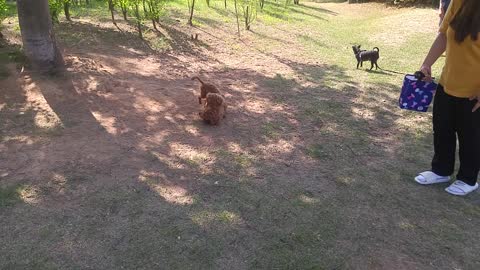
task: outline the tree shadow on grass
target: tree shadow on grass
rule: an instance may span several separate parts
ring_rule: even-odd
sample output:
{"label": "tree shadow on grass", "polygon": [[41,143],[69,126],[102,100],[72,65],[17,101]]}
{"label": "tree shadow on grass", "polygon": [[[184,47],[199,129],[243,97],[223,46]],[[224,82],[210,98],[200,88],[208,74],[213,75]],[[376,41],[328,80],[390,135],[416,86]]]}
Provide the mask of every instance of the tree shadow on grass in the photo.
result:
{"label": "tree shadow on grass", "polygon": [[223,7],[219,8],[215,6],[212,6],[211,9],[212,9],[217,13],[222,16],[226,17],[235,16],[235,14],[231,12],[227,9],[226,9]]}
{"label": "tree shadow on grass", "polygon": [[276,37],[274,37],[258,32],[254,30],[250,30],[250,32],[254,34],[260,38],[263,39],[267,39],[272,41],[277,42],[284,44],[294,44],[294,42]]}
{"label": "tree shadow on grass", "polygon": [[313,43],[315,46],[322,47],[328,47],[328,45],[322,42],[317,39],[313,38],[312,37],[308,35],[304,35],[302,34],[303,35],[298,35],[298,39],[299,38],[307,42]]}
{"label": "tree shadow on grass", "polygon": [[[307,9],[309,9],[314,10],[321,13],[325,13],[331,15],[337,16],[338,14],[337,12],[331,11],[331,10],[319,7],[310,5],[306,5],[302,3],[297,6]],[[338,0],[338,2],[345,2],[342,0]],[[330,1],[333,2],[337,2],[335,1]]]}
{"label": "tree shadow on grass", "polygon": [[[20,115],[15,123],[1,122],[2,129],[7,128],[6,134],[2,134],[2,152],[10,161],[2,159],[1,167],[11,173],[5,177],[2,172],[2,185],[22,184],[25,188],[17,193],[18,199],[1,210],[2,242],[9,243],[8,253],[3,252],[0,266],[8,268],[33,267],[45,268],[66,265],[79,268],[103,265],[107,268],[125,266],[132,268],[163,265],[180,268],[194,265],[209,268],[213,267],[216,248],[208,248],[209,237],[202,233],[201,223],[196,225],[186,211],[194,202],[190,195],[182,193],[181,181],[189,175],[158,160],[154,160],[135,145],[124,144],[104,123],[100,123],[91,101],[100,101],[85,99],[85,92],[75,86],[80,82],[74,83],[69,74],[57,79],[39,77],[33,74],[25,73],[25,85],[10,89],[11,97],[2,92],[2,99],[8,106],[1,109],[6,121]],[[60,135],[55,136],[31,133],[32,126],[36,126],[38,117],[43,114],[43,105],[56,116],[62,126]],[[38,239],[27,233],[20,237],[15,233],[2,230],[14,227],[21,231],[40,230]],[[179,261],[171,256],[179,253],[191,259],[191,262]],[[74,252],[64,247],[68,243],[76,247]],[[25,112],[31,101],[36,106]],[[35,247],[35,242],[45,243],[41,248]],[[23,148],[12,158],[17,146]],[[33,96],[37,95],[38,100],[28,100]],[[10,83],[21,82],[21,77]],[[68,226],[72,223],[76,224],[75,229]],[[228,221],[225,226],[220,223],[228,231]],[[20,138],[17,141],[7,138]]]}
{"label": "tree shadow on grass", "polygon": [[155,36],[151,38],[140,39],[137,33],[126,31],[121,32],[117,31],[113,28],[105,28],[96,26],[90,23],[77,22],[61,23],[56,28],[56,33],[60,41],[70,48],[79,49],[92,52],[91,48],[103,50],[110,50],[109,54],[115,54],[115,51],[126,52],[121,48],[127,48],[134,49],[129,52],[138,55],[141,51],[143,55],[161,53],[165,48],[159,50],[155,49],[154,43],[158,40],[163,40],[175,51],[191,54],[198,54],[200,47],[204,48],[208,48],[207,44],[200,40],[195,42],[191,41],[190,36],[172,26],[162,25],[157,27],[161,30],[156,30],[144,27],[144,35],[148,36],[150,32]]}
{"label": "tree shadow on grass", "polygon": [[282,4],[271,2],[270,2],[268,7],[261,11],[265,13],[272,17],[280,19],[285,21],[290,20],[298,21],[302,21],[305,20],[298,17],[289,16],[287,15],[291,12],[300,15],[308,16],[316,19],[324,21],[329,21],[323,17],[310,13],[308,13],[296,7],[295,5],[291,6],[286,6]]}
{"label": "tree shadow on grass", "polygon": [[56,34],[58,39],[63,43],[70,48],[90,50],[93,48],[97,48],[109,50],[113,53],[118,49],[115,49],[122,46],[125,47],[135,48],[148,53],[152,53],[154,52],[149,45],[144,42],[136,33],[127,31],[121,32],[117,31],[113,28],[105,28],[96,26],[90,23],[76,22],[70,22],[68,23],[63,23],[56,26]]}

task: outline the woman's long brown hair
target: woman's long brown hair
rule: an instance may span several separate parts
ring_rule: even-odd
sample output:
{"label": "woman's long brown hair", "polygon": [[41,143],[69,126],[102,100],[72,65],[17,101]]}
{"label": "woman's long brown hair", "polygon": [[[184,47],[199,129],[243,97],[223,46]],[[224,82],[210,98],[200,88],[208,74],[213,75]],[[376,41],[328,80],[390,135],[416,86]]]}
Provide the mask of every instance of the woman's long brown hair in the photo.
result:
{"label": "woman's long brown hair", "polygon": [[454,17],[450,24],[450,25],[455,31],[455,39],[458,43],[462,43],[469,35],[475,42],[478,38],[480,30],[480,0],[464,0],[462,6]]}

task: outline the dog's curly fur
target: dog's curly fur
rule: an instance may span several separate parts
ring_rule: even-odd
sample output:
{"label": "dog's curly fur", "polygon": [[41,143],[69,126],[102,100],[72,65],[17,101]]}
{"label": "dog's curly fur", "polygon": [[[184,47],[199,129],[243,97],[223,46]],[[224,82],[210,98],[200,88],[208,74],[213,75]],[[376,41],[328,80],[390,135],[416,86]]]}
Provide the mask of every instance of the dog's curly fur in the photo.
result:
{"label": "dog's curly fur", "polygon": [[203,82],[199,77],[196,76],[191,79],[193,80],[197,80],[201,83],[200,90],[200,96],[198,97],[199,103],[200,104],[202,104],[202,99],[206,99],[208,93],[219,93],[220,95],[220,92],[217,87],[213,84]]}
{"label": "dog's curly fur", "polygon": [[206,96],[206,102],[203,111],[199,113],[200,117],[206,122],[213,125],[218,125],[221,119],[225,118],[226,114],[227,106],[225,99],[221,94],[215,93],[208,93]]}

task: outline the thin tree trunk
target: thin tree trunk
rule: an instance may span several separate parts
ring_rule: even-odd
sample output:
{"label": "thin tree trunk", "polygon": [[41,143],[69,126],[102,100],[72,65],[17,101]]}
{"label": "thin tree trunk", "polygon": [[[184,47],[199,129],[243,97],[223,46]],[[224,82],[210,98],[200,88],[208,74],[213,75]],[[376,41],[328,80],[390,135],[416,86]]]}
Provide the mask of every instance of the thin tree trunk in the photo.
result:
{"label": "thin tree trunk", "polygon": [[249,30],[250,28],[249,23],[248,19],[249,21],[249,6],[246,7],[245,20],[245,26],[246,30]]}
{"label": "thin tree trunk", "polygon": [[144,13],[148,18],[148,12],[146,8],[146,2],[145,1],[147,0],[143,0],[143,7]]}
{"label": "thin tree trunk", "polygon": [[160,25],[160,18],[159,11],[157,6],[154,6],[154,4],[152,1],[151,6],[151,11],[153,15],[154,13],[155,18],[154,18],[156,23],[159,25]]}
{"label": "thin tree trunk", "polygon": [[152,19],[153,28],[156,30],[158,30],[158,28],[157,28],[155,19]]}
{"label": "thin tree trunk", "polygon": [[116,23],[114,13],[114,5],[113,0],[108,0],[109,9],[110,11],[113,24],[116,25]]}
{"label": "thin tree trunk", "polygon": [[49,10],[48,0],[17,0],[17,6],[19,21],[25,53],[31,63],[33,68],[43,73],[54,73],[64,68],[64,61],[56,42]]}
{"label": "thin tree trunk", "polygon": [[195,4],[195,0],[192,0],[192,4],[190,8],[190,15],[189,20],[188,22],[190,26],[193,26],[193,20],[192,22],[193,18],[194,8]]}
{"label": "thin tree trunk", "polygon": [[127,14],[127,9],[122,7],[122,9],[121,7],[122,11],[123,17],[125,21],[128,21]]}
{"label": "thin tree trunk", "polygon": [[67,21],[71,21],[70,8],[70,3],[68,2],[64,2],[64,10],[65,16],[67,20]]}
{"label": "thin tree trunk", "polygon": [[224,0],[225,9],[227,9],[227,0]]}
{"label": "thin tree trunk", "polygon": [[139,9],[139,7],[138,3],[135,3],[135,13],[137,20],[137,27],[139,34],[139,36],[142,40],[143,38],[143,36],[141,26],[141,22],[140,18],[141,20]]}
{"label": "thin tree trunk", "polygon": [[152,5],[151,0],[147,2],[149,12],[150,12],[151,19],[153,26],[155,30],[158,30],[156,26],[156,20],[155,16],[156,13],[153,7],[154,6]]}
{"label": "thin tree trunk", "polygon": [[237,24],[237,29],[239,37],[240,35],[240,31],[239,20],[238,13],[237,4],[237,0],[234,0],[235,12]]}

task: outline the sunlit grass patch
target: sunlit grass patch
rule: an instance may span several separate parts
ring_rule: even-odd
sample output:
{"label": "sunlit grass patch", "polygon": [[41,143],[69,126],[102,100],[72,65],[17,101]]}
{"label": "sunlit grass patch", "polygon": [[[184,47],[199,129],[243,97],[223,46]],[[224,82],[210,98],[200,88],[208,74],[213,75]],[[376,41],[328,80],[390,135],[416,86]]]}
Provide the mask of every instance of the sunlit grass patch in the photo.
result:
{"label": "sunlit grass patch", "polygon": [[272,122],[268,122],[264,124],[262,128],[263,130],[264,135],[269,138],[274,139],[278,138],[281,134],[281,126],[277,123]]}
{"label": "sunlit grass patch", "polygon": [[203,211],[196,213],[192,215],[192,221],[201,226],[207,226],[212,225],[215,223],[223,224],[228,225],[235,225],[241,222],[241,218],[235,213],[230,211],[224,210],[223,211],[217,212],[207,211]]}
{"label": "sunlit grass patch", "polygon": [[327,148],[329,147],[322,144],[315,144],[308,147],[307,146],[306,153],[311,157],[317,159],[327,159],[331,157],[331,154],[329,149]]}

